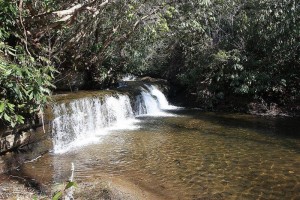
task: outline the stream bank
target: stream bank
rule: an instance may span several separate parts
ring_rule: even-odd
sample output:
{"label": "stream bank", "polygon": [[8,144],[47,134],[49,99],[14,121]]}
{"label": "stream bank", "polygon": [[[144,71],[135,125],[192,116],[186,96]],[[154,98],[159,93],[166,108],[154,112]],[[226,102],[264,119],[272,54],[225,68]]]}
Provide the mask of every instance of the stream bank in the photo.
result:
{"label": "stream bank", "polygon": [[170,101],[175,104],[181,106],[191,108],[198,108],[204,111],[220,112],[235,113],[242,113],[260,116],[271,116],[269,117],[284,116],[295,117],[300,116],[300,99],[292,104],[280,104],[272,102],[272,100],[265,99],[254,99],[246,97],[236,96],[230,96],[221,99],[217,97],[213,97],[213,101],[211,98],[198,97],[196,93],[190,93],[186,92],[186,90],[182,88],[178,90],[173,86],[171,84],[170,91]]}
{"label": "stream bank", "polygon": [[[116,177],[108,177],[107,175],[103,175],[100,179],[88,182],[83,182],[77,183],[77,187],[75,188],[73,193],[74,199],[88,199],[111,200],[137,200],[141,199],[150,200],[159,200],[168,199],[167,197],[163,197],[146,190],[145,188],[142,188],[135,184],[129,181],[124,178]],[[35,198],[41,200],[45,199],[50,199],[51,193],[42,193],[38,190],[29,185],[24,182],[22,177],[13,176],[7,177],[0,177],[0,199],[13,200],[18,199],[27,200],[31,200]],[[60,191],[66,184],[62,184],[53,187],[53,191]]]}

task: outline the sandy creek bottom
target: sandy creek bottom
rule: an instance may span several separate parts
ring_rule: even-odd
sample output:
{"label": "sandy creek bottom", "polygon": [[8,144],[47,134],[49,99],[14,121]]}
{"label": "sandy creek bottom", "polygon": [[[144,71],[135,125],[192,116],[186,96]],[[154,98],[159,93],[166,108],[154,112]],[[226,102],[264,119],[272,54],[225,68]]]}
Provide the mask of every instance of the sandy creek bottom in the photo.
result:
{"label": "sandy creek bottom", "polygon": [[78,183],[77,194],[78,199],[98,199],[97,194],[101,188],[115,186],[115,196],[106,197],[110,199],[235,199],[300,199],[300,118],[278,118],[262,117],[238,114],[218,113],[205,113],[198,110],[178,110],[173,112],[177,116],[161,117],[140,117],[139,129],[118,131],[102,136],[99,143],[85,146],[63,154],[46,154],[34,162],[28,163],[21,167],[20,173],[36,180],[45,188],[55,188],[54,185],[66,181],[70,175],[71,162],[75,165],[74,180]]}

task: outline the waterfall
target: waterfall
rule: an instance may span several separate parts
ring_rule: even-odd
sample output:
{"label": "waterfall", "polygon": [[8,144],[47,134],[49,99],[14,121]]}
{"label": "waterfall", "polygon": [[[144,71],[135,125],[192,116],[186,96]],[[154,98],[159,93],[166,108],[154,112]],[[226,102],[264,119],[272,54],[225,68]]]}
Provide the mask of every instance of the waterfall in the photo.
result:
{"label": "waterfall", "polygon": [[170,105],[165,96],[157,87],[153,85],[149,85],[145,84],[145,89],[141,93],[136,99],[136,105],[135,114],[139,116],[149,115],[152,116],[173,116],[173,115],[164,111],[165,110],[171,110],[178,109],[178,107],[171,105]]}
{"label": "waterfall", "polygon": [[165,96],[156,86],[152,85],[145,85],[151,94],[152,95],[157,98],[157,101],[159,105],[159,108],[163,110],[171,110],[178,109],[178,107],[171,105],[170,105]]}
{"label": "waterfall", "polygon": [[162,115],[163,113],[164,112],[160,109],[158,100],[148,92],[142,91],[140,95],[136,98],[136,110],[135,114],[138,116],[145,115]]}
{"label": "waterfall", "polygon": [[147,115],[154,116],[172,116],[172,114],[166,112],[165,109],[176,109],[177,107],[170,105],[162,92],[156,87],[152,85],[145,85],[145,89],[141,89],[141,93],[136,98],[132,105],[130,99],[127,95],[106,96],[101,99],[96,97],[90,98],[84,98],[73,100],[68,103],[62,103],[54,105],[53,109],[54,119],[52,122],[52,130],[54,149],[54,153],[63,153],[80,146],[83,146],[92,143],[97,143],[101,140],[101,135],[109,134],[109,131],[121,129],[137,129],[139,120],[134,117],[139,116],[143,116]]}
{"label": "waterfall", "polygon": [[134,117],[129,97],[126,95],[117,95],[116,97],[108,96],[101,100],[98,98],[86,98],[75,100],[69,103],[56,104],[53,109],[55,119],[52,121],[52,129],[54,149],[54,153],[62,153],[75,147],[99,141],[99,135],[105,135],[112,126],[114,129],[131,128],[135,128],[134,123]]}

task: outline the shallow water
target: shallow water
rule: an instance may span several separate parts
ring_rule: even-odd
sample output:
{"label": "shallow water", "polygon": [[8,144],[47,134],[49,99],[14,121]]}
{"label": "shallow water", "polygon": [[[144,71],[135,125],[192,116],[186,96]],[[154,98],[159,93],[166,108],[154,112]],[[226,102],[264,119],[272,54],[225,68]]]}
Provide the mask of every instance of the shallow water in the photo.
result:
{"label": "shallow water", "polygon": [[78,183],[97,179],[104,174],[126,178],[144,189],[168,199],[300,199],[300,118],[271,118],[237,114],[205,113],[198,110],[184,110],[171,111],[176,115],[164,117],[139,117],[139,123],[140,129],[123,131],[118,130],[106,135],[99,135],[99,143],[89,145],[61,155],[50,155],[43,157],[36,162],[29,163],[22,169],[24,173],[35,175],[36,179],[46,184],[66,181],[70,175],[71,162],[75,163],[75,179]]}

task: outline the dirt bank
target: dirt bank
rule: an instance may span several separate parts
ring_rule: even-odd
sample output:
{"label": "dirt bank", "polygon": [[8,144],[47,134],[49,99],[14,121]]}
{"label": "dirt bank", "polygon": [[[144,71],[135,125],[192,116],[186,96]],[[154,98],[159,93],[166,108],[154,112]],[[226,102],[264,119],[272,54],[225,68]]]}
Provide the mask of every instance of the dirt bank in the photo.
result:
{"label": "dirt bank", "polygon": [[108,176],[104,175],[100,179],[96,179],[90,182],[78,183],[78,188],[75,189],[74,195],[75,199],[102,199],[109,200],[107,199],[116,200],[158,200],[169,199],[169,198],[158,195],[146,190],[131,182],[124,178],[118,177]]}
{"label": "dirt bank", "polygon": [[[88,182],[81,182],[76,184],[78,184],[73,193],[74,199],[85,200],[91,199],[110,200],[157,200],[170,199],[167,197],[163,197],[155,194],[151,192],[147,191],[135,184],[125,179],[118,177],[114,177],[105,175],[100,178],[92,180]],[[7,176],[0,175],[0,199],[4,199],[13,200],[18,199],[27,200],[36,198],[40,200],[43,199],[51,199],[55,192],[59,190],[64,187],[64,185],[54,188],[52,194],[42,194],[38,191],[33,188],[26,186],[23,181],[21,177]]]}

